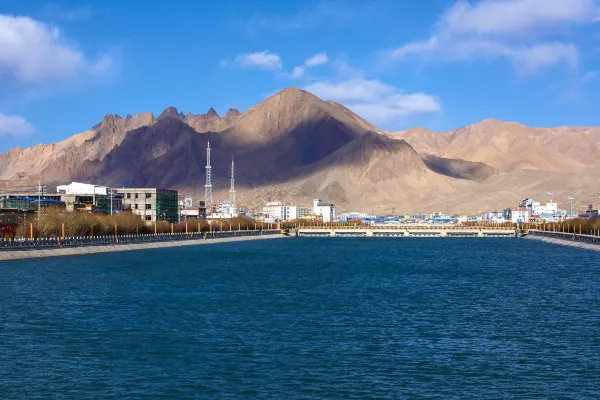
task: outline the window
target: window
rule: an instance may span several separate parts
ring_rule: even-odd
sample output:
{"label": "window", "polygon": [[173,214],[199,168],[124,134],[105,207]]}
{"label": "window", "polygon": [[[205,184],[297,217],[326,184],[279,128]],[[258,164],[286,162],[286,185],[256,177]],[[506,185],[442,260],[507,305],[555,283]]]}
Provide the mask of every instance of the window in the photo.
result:
{"label": "window", "polygon": [[152,197],[152,193],[147,193],[145,195],[147,196],[145,196],[147,199]]}
{"label": "window", "polygon": [[139,198],[138,197],[138,193],[135,193],[135,199]]}
{"label": "window", "polygon": [[130,199],[131,197],[131,193],[127,193],[126,196],[126,198]]}
{"label": "window", "polygon": [[146,216],[145,219],[147,221],[151,221],[152,217],[150,216]]}
{"label": "window", "polygon": [[145,207],[146,210],[150,210],[151,208],[151,204],[146,204]]}
{"label": "window", "polygon": [[136,204],[138,203],[134,204],[134,209],[138,209],[138,204]]}

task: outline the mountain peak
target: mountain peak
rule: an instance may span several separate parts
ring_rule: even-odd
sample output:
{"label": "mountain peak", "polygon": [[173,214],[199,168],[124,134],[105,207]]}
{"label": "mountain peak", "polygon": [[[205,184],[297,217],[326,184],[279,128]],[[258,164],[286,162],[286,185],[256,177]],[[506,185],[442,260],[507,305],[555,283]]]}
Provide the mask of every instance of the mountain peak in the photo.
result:
{"label": "mountain peak", "polygon": [[212,117],[217,117],[219,116],[215,109],[212,107],[211,106],[206,115]]}
{"label": "mountain peak", "polygon": [[167,107],[159,116],[158,119],[167,118],[174,118],[181,119],[185,116],[177,110],[177,108],[170,106],[171,107]]}
{"label": "mountain peak", "polygon": [[238,109],[234,108],[230,108],[225,115],[225,117],[237,117],[241,115],[240,111]]}

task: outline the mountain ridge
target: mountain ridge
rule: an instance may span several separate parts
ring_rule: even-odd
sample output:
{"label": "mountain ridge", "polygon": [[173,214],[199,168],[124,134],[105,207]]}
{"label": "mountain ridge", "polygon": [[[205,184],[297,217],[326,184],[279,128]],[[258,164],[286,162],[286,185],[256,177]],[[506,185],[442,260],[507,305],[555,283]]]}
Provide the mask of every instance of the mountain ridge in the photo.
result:
{"label": "mountain ridge", "polygon": [[592,127],[531,128],[519,123],[489,119],[450,131],[439,133],[419,127],[397,132],[385,132],[338,103],[322,100],[301,88],[289,87],[271,96],[242,113],[232,108],[222,117],[211,107],[206,114],[185,114],[174,107],[168,107],[157,117],[147,111],[123,117],[108,113],[93,128],[59,142],[12,149],[0,155],[0,179],[5,187],[20,180],[41,176],[46,182],[58,184],[77,180],[117,186],[125,185],[171,187],[187,195],[203,197],[205,150],[207,142],[212,141],[215,198],[227,197],[229,164],[232,156],[236,158],[236,180],[241,204],[257,208],[266,197],[278,197],[306,205],[315,196],[337,202],[340,208],[382,212],[393,210],[423,211],[429,208],[445,211],[474,211],[511,205],[524,197],[534,197],[551,190],[559,197],[575,194],[585,199],[594,180],[589,174],[597,167],[600,156],[600,128]]}

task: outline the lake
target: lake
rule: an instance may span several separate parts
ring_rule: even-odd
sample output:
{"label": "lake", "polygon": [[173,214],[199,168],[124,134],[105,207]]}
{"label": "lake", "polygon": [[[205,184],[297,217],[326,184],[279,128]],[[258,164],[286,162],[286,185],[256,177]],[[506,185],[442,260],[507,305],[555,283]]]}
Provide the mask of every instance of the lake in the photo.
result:
{"label": "lake", "polygon": [[430,238],[299,238],[235,243],[0,263],[0,397],[10,399],[83,398],[202,398],[269,399],[528,398],[600,398],[600,253],[520,239]]}

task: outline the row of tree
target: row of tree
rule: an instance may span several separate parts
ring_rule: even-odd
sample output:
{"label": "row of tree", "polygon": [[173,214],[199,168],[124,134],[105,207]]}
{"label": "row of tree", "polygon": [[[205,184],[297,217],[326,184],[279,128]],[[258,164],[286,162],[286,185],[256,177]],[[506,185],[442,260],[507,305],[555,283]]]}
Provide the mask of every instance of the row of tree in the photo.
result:
{"label": "row of tree", "polygon": [[600,235],[600,218],[595,218],[591,219],[587,218],[576,218],[560,222],[552,223],[546,223],[524,224],[526,229],[536,229],[553,232],[562,232],[582,234]]}
{"label": "row of tree", "polygon": [[49,208],[41,211],[39,218],[35,216],[19,224],[14,232],[14,236],[26,238],[32,236],[36,238],[67,237],[88,236],[117,235],[177,233],[207,232],[212,231],[259,230],[274,228],[276,224],[266,224],[247,217],[238,217],[227,220],[209,223],[201,219],[190,219],[184,222],[170,223],[161,221],[148,225],[136,215],[129,213],[110,215],[73,212]]}

